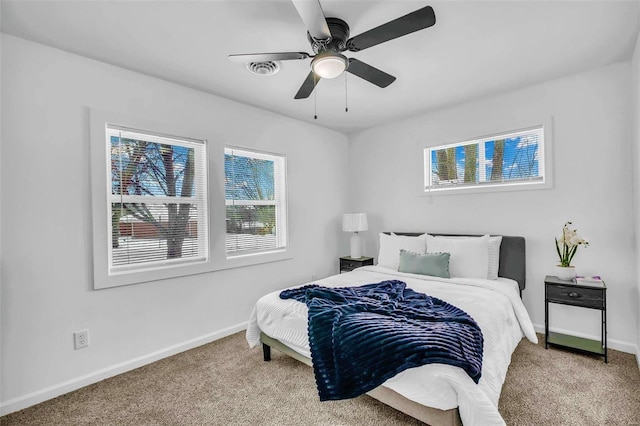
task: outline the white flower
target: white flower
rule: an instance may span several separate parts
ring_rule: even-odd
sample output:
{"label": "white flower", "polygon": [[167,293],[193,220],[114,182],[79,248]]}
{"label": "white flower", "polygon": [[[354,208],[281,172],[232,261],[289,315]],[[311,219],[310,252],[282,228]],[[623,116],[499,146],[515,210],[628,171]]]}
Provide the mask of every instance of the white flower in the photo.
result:
{"label": "white flower", "polygon": [[568,222],[563,226],[562,235],[555,238],[557,252],[559,256],[561,266],[570,266],[571,261],[575,255],[578,247],[580,244],[587,246],[589,245],[588,240],[578,235],[577,230],[569,228],[572,222]]}
{"label": "white flower", "polygon": [[581,237],[578,235],[574,233],[568,243],[568,245],[573,246],[585,243],[585,240]]}
{"label": "white flower", "polygon": [[577,237],[576,230],[572,230],[567,227],[567,225],[565,225],[564,229],[563,227],[564,240],[567,241],[571,241],[576,235]]}

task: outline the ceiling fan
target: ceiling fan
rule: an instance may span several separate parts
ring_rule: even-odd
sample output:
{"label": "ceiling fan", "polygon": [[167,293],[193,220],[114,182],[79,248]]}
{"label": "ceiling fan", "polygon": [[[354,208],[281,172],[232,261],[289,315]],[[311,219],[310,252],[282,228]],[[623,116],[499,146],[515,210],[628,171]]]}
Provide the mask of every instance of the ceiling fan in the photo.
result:
{"label": "ceiling fan", "polygon": [[341,53],[345,51],[357,52],[393,39],[433,26],[436,21],[433,9],[427,6],[362,33],[349,39],[349,25],[339,18],[325,18],[319,0],[292,0],[308,31],[307,36],[315,55],[302,52],[263,53],[251,54],[237,54],[229,55],[230,61],[244,63],[257,63],[287,60],[301,60],[312,58],[310,71],[294,98],[300,99],[309,97],[320,80],[334,78],[346,71],[382,88],[386,87],[395,81],[395,77],[354,58],[348,58]]}

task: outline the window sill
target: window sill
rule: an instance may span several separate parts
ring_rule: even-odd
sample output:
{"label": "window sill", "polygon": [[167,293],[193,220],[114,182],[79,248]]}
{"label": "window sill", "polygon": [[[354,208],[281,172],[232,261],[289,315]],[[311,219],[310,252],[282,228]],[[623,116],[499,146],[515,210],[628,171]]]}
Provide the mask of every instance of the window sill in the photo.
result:
{"label": "window sill", "polygon": [[501,184],[493,184],[473,186],[468,186],[452,187],[432,189],[423,189],[421,196],[426,197],[445,195],[472,194],[480,194],[494,192],[516,191],[539,190],[548,189],[552,188],[551,182],[543,182],[538,181],[527,183],[520,182],[511,184],[507,183]]}
{"label": "window sill", "polygon": [[292,258],[291,254],[288,249],[281,249],[268,252],[244,254],[236,255],[227,257],[225,263],[228,265],[223,269],[231,268],[242,267],[285,260]]}
{"label": "window sill", "polygon": [[292,255],[288,249],[285,249],[267,253],[258,253],[250,255],[243,255],[216,261],[210,259],[204,262],[195,263],[160,269],[131,272],[124,274],[117,274],[108,275],[105,270],[102,274],[98,270],[94,276],[94,289],[98,290],[122,286],[182,277],[187,276],[214,272],[224,270],[263,264],[291,259]]}

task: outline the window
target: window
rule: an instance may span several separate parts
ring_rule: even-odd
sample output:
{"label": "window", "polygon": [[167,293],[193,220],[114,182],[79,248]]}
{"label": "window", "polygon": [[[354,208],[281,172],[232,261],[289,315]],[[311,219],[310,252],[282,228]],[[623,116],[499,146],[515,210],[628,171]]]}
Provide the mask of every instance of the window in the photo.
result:
{"label": "window", "polygon": [[445,191],[521,185],[540,185],[545,184],[544,130],[542,126],[459,143],[426,148],[424,152],[424,191]]}
{"label": "window", "polygon": [[287,245],[285,170],[285,158],[282,156],[232,148],[225,148],[225,193],[226,215],[226,252],[228,257],[268,252],[285,249]]}
{"label": "window", "polygon": [[106,135],[107,156],[110,160],[107,180],[109,199],[107,204],[108,250],[108,275],[176,266],[207,261],[208,251],[207,214],[206,146],[204,141],[157,135],[107,124]]}

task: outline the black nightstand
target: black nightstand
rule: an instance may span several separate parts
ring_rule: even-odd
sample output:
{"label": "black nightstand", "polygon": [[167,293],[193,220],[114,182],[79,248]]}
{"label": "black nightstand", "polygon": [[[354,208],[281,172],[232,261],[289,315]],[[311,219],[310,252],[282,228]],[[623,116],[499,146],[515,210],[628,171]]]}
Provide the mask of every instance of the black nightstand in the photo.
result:
{"label": "black nightstand", "polygon": [[[604,282],[594,283],[583,283],[577,284],[573,281],[566,281],[553,276],[545,276],[545,350],[550,344],[597,354],[603,356],[605,363],[608,363],[607,342],[606,307],[606,286]],[[601,310],[601,340],[597,341],[553,332],[549,332],[549,303],[553,303]]]}
{"label": "black nightstand", "polygon": [[340,273],[349,272],[356,268],[363,266],[370,265],[374,265],[374,258],[368,257],[352,258],[348,256],[340,257],[339,265],[339,269]]}

